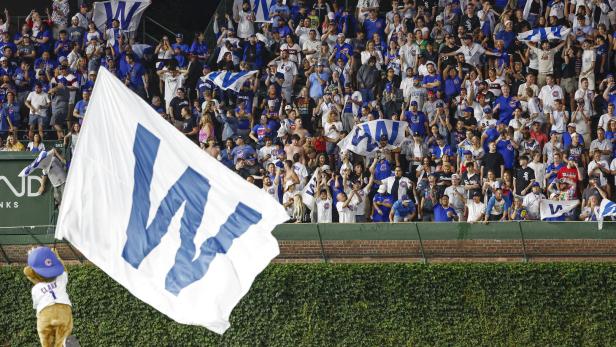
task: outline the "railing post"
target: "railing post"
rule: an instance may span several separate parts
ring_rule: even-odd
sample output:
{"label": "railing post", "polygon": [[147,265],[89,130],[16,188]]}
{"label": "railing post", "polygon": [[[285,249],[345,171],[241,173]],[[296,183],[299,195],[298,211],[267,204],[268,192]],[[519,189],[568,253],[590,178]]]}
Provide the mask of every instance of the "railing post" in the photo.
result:
{"label": "railing post", "polygon": [[0,245],[0,253],[2,254],[3,258],[5,258],[8,265],[12,264],[11,263],[10,259],[4,250],[1,244]]}
{"label": "railing post", "polygon": [[324,249],[323,243],[320,230],[320,223],[317,223],[316,226],[319,239],[321,254],[323,261],[323,262],[327,263],[328,262],[325,254]]}
{"label": "railing post", "polygon": [[518,224],[521,238],[523,250],[523,260],[526,264],[529,260],[527,254],[526,248],[524,235],[521,221],[518,221]]}
{"label": "railing post", "polygon": [[421,261],[423,264],[427,264],[427,259],[425,255],[422,239],[420,233],[418,226],[418,222],[414,222],[418,238],[420,247],[420,251],[422,259]]}

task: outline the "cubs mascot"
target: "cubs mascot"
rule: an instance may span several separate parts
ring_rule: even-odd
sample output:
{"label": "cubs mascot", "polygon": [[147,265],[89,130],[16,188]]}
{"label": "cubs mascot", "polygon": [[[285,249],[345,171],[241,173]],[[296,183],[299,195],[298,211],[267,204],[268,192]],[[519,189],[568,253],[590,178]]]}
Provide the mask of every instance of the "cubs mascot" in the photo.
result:
{"label": "cubs mascot", "polygon": [[37,315],[37,329],[42,347],[61,347],[73,329],[73,322],[71,304],[67,291],[68,275],[62,262],[54,251],[47,247],[37,247],[28,252],[28,265],[24,269],[24,274],[34,285],[31,291],[33,301],[33,305]]}

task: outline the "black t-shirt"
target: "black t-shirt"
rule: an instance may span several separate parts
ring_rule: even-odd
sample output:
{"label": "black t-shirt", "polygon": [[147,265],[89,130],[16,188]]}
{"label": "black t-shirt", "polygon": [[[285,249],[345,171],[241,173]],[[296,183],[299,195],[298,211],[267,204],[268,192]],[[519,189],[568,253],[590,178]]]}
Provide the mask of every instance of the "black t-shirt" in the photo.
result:
{"label": "black t-shirt", "polygon": [[182,121],[181,110],[184,107],[189,105],[188,99],[184,98],[175,97],[171,100],[170,105],[171,109],[172,107],[173,114],[174,115],[172,115],[175,120]]}
{"label": "black t-shirt", "polygon": [[488,171],[492,170],[497,178],[500,178],[501,174],[501,166],[504,165],[504,161],[502,155],[497,152],[493,153],[486,153],[482,159],[483,167],[483,176],[487,178]]}
{"label": "black t-shirt", "polygon": [[515,185],[516,194],[522,195],[522,190],[526,188],[529,184],[531,180],[535,178],[534,170],[528,167],[524,168],[519,167],[515,171],[515,176],[514,176],[516,180]]}
{"label": "black t-shirt", "polygon": [[475,173],[471,176],[470,177],[468,172],[465,172],[462,176],[462,184],[465,185],[472,185],[476,184],[479,185],[479,188],[473,189],[468,189],[467,192],[467,199],[471,199],[473,196],[475,192],[481,193],[481,188],[480,175],[476,173]]}
{"label": "black t-shirt", "polygon": [[[442,68],[443,67],[444,68],[447,66],[456,66],[457,62],[456,61],[455,56],[448,56],[443,62]],[[459,48],[459,46],[456,46],[450,47],[446,45],[442,45],[444,46],[440,49],[440,54],[445,54],[457,51]]]}

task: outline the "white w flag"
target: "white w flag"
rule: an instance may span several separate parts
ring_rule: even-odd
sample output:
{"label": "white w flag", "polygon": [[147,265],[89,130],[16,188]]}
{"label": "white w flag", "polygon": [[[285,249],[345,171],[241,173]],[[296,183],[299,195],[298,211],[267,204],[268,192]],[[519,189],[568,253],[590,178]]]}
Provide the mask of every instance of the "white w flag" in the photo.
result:
{"label": "white w flag", "polygon": [[541,41],[557,39],[562,40],[566,39],[570,32],[570,28],[565,28],[561,26],[552,27],[538,28],[518,34],[517,39],[521,41],[539,42]]}
{"label": "white w flag", "polygon": [[230,89],[239,92],[244,82],[258,72],[256,69],[252,71],[242,71],[238,72],[226,71],[214,71],[209,73],[206,78],[211,81],[217,86],[223,90],[227,90]]}
{"label": "white w flag", "polygon": [[314,205],[316,201],[315,196],[319,192],[316,192],[317,178],[321,168],[317,168],[313,174],[311,178],[305,186],[302,191],[302,200],[305,205],[312,210],[314,209]]}
{"label": "white w flag", "polygon": [[137,31],[142,14],[150,4],[151,0],[110,0],[112,1],[94,2],[93,13],[93,22],[99,30],[104,30],[112,27],[112,22],[114,19],[118,19],[120,23],[120,29],[131,32]]}
{"label": "white w flag", "polygon": [[21,171],[18,176],[23,177],[30,175],[33,171],[39,168],[42,169],[47,169],[51,162],[54,155],[53,151],[55,151],[55,148],[50,151],[42,151],[36,159],[30,164]]}
{"label": "white w flag", "polygon": [[599,211],[599,216],[597,216],[598,222],[598,230],[602,230],[603,225],[603,221],[605,217],[616,216],[616,203],[613,202],[607,199],[603,199],[600,206]]}
{"label": "white w flag", "polygon": [[349,150],[357,154],[367,156],[379,149],[379,141],[382,136],[387,137],[387,147],[391,149],[395,147],[400,146],[405,139],[405,133],[408,126],[407,122],[388,120],[375,120],[356,125],[348,135],[342,140],[338,144],[341,150]]}
{"label": "white w flag", "polygon": [[562,201],[542,199],[540,203],[540,216],[542,220],[546,218],[554,218],[562,216],[562,215],[571,211],[579,204],[579,200],[574,200]]}
{"label": "white w flag", "polygon": [[66,184],[55,237],[69,241],[91,261],[138,298],[180,323],[200,325],[221,334],[229,327],[229,317],[233,308],[248,291],[254,279],[279,252],[277,241],[271,233],[275,226],[289,219],[285,209],[265,192],[244,180],[202,150],[157,114],[151,107],[104,68],[100,68]]}
{"label": "white w flag", "polygon": [[[251,7],[255,14],[255,22],[271,22],[270,13],[270,7],[275,4],[276,4],[276,0],[249,0]],[[287,1],[283,1],[283,3],[285,2]]]}

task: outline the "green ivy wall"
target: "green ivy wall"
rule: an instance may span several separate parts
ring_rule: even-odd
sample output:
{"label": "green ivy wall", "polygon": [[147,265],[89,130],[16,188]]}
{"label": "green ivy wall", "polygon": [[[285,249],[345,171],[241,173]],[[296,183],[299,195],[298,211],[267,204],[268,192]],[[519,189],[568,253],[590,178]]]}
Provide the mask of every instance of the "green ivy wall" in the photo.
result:
{"label": "green ivy wall", "polygon": [[[232,326],[222,338],[202,328],[178,325],[135,298],[94,266],[74,266],[70,268],[69,293],[74,304],[75,334],[83,346],[433,346],[454,345],[467,346],[530,345],[543,346],[616,345],[616,264],[458,264],[436,265],[403,264],[371,265],[270,265],[258,278],[249,293],[236,308],[231,317]],[[0,275],[0,346],[36,346],[35,312],[31,307],[30,286],[18,267],[1,267]]]}

